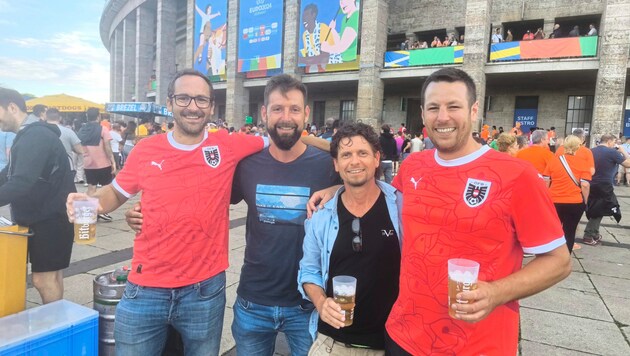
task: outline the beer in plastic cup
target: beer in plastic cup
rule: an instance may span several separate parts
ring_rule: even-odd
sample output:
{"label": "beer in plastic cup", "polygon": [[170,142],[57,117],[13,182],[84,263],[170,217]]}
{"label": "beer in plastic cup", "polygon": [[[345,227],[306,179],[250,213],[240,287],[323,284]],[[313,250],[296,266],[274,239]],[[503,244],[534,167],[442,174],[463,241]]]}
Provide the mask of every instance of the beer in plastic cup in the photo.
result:
{"label": "beer in plastic cup", "polygon": [[86,200],[79,200],[73,201],[74,217],[74,242],[78,244],[93,244],[96,240],[96,226],[99,201],[97,198],[89,198]]}
{"label": "beer in plastic cup", "polygon": [[473,290],[477,288],[477,284],[479,269],[479,263],[471,260],[463,259],[448,259],[448,307],[449,315],[454,318],[457,312],[450,307],[455,303],[466,304],[471,301],[458,299],[456,297],[458,293]]}
{"label": "beer in plastic cup", "polygon": [[334,301],[339,304],[342,310],[341,312],[345,315],[345,319],[344,326],[348,326],[352,325],[354,313],[356,294],[356,285],[357,281],[355,277],[342,275],[333,277],[333,289]]}

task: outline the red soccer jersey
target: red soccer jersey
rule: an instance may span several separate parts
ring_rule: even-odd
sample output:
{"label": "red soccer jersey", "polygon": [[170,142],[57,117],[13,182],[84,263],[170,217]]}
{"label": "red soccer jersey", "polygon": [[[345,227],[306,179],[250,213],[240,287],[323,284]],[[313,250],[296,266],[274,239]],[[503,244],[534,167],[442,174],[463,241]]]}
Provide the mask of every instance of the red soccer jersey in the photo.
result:
{"label": "red soccer jersey", "polygon": [[141,200],[143,219],[142,231],[135,238],[130,281],[143,286],[173,288],[189,285],[209,278],[225,270],[228,266],[228,244],[229,222],[228,214],[232,181],[236,166],[241,159],[262,149],[265,141],[259,136],[228,135],[226,131],[222,130],[212,134],[206,134],[206,138],[198,145],[181,145],[174,141],[171,133],[153,136],[144,139],[135,146],[128,158],[123,169],[117,176],[113,183],[114,188],[127,197],[142,192]]}
{"label": "red soccer jersey", "polygon": [[560,223],[544,183],[530,164],[483,146],[478,151],[456,160],[446,161],[439,159],[436,151],[421,152],[408,156],[392,184],[403,193],[402,219],[404,236],[399,295],[386,324],[387,332],[395,342],[413,355],[514,355],[517,349],[519,320],[517,301],[496,308],[487,318],[475,324],[453,319],[448,315],[448,288],[447,261],[451,258],[468,258],[480,263],[479,280],[494,281],[508,276],[521,268],[523,252],[546,253],[566,243]]}

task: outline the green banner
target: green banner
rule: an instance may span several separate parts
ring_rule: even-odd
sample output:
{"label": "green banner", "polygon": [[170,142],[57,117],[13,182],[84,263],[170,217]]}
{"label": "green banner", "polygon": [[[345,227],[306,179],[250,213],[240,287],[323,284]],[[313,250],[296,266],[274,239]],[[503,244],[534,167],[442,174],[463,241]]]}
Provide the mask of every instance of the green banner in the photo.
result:
{"label": "green banner", "polygon": [[455,47],[441,47],[439,48],[432,48],[429,50],[416,50],[410,51],[409,66],[430,65],[434,65],[448,63],[453,63]]}
{"label": "green banner", "polygon": [[596,56],[597,52],[598,37],[596,36],[588,36],[584,37],[579,37],[580,42],[581,52],[582,56]]}

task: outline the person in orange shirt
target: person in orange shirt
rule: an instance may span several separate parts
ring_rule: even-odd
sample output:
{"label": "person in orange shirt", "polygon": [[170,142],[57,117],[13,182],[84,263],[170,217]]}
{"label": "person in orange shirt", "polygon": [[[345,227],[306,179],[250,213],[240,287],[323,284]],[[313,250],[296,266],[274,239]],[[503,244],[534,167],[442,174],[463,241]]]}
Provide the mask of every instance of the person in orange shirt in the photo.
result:
{"label": "person in orange shirt", "polygon": [[543,174],[547,166],[549,161],[555,157],[548,147],[548,140],[547,133],[543,130],[536,130],[531,134],[532,144],[531,146],[519,151],[516,155],[516,157],[532,163],[532,164],[540,174]]}
{"label": "person in orange shirt", "polygon": [[[575,156],[580,159],[584,160],[590,169],[591,175],[595,174],[595,165],[593,155],[590,149],[586,148],[583,144],[585,140],[585,130],[577,128],[579,129],[574,129],[572,135],[576,136],[580,139],[582,143],[578,150],[576,151]],[[565,154],[564,144],[558,147],[555,154],[558,157]]]}
{"label": "person in orange shirt", "polygon": [[576,154],[581,146],[582,141],[578,136],[570,135],[565,139],[564,146],[564,154],[553,158],[547,166],[543,175],[547,184],[553,202],[561,222],[569,253],[573,250],[577,226],[585,210],[585,201],[587,201],[590,189],[590,181],[592,177],[590,168],[584,160],[579,158]]}
{"label": "person in orange shirt", "polygon": [[510,134],[514,136],[521,136],[523,133],[521,128],[521,124],[520,122],[516,122],[514,127],[510,130]]}
{"label": "person in orange shirt", "polygon": [[549,142],[549,147],[551,151],[555,153],[557,144],[557,138],[555,130],[555,126],[554,128],[553,126],[548,130],[547,135]]}
{"label": "person in orange shirt", "polygon": [[482,130],[480,134],[481,138],[485,141],[487,141],[490,134],[489,129],[489,125],[483,125]]}

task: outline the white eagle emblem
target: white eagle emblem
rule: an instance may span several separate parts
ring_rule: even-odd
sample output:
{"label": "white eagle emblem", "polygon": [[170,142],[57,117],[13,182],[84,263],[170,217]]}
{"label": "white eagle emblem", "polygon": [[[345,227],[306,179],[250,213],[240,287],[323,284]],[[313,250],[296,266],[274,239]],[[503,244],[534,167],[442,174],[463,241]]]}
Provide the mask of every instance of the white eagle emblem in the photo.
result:
{"label": "white eagle emblem", "polygon": [[218,146],[209,146],[207,147],[203,147],[202,149],[205,161],[209,166],[213,168],[217,168],[219,165],[221,161],[221,157],[220,153],[219,148]]}
{"label": "white eagle emblem", "polygon": [[491,182],[483,181],[475,179],[469,178],[468,179],[463,195],[464,200],[468,206],[472,208],[480,206],[486,200],[490,190]]}

